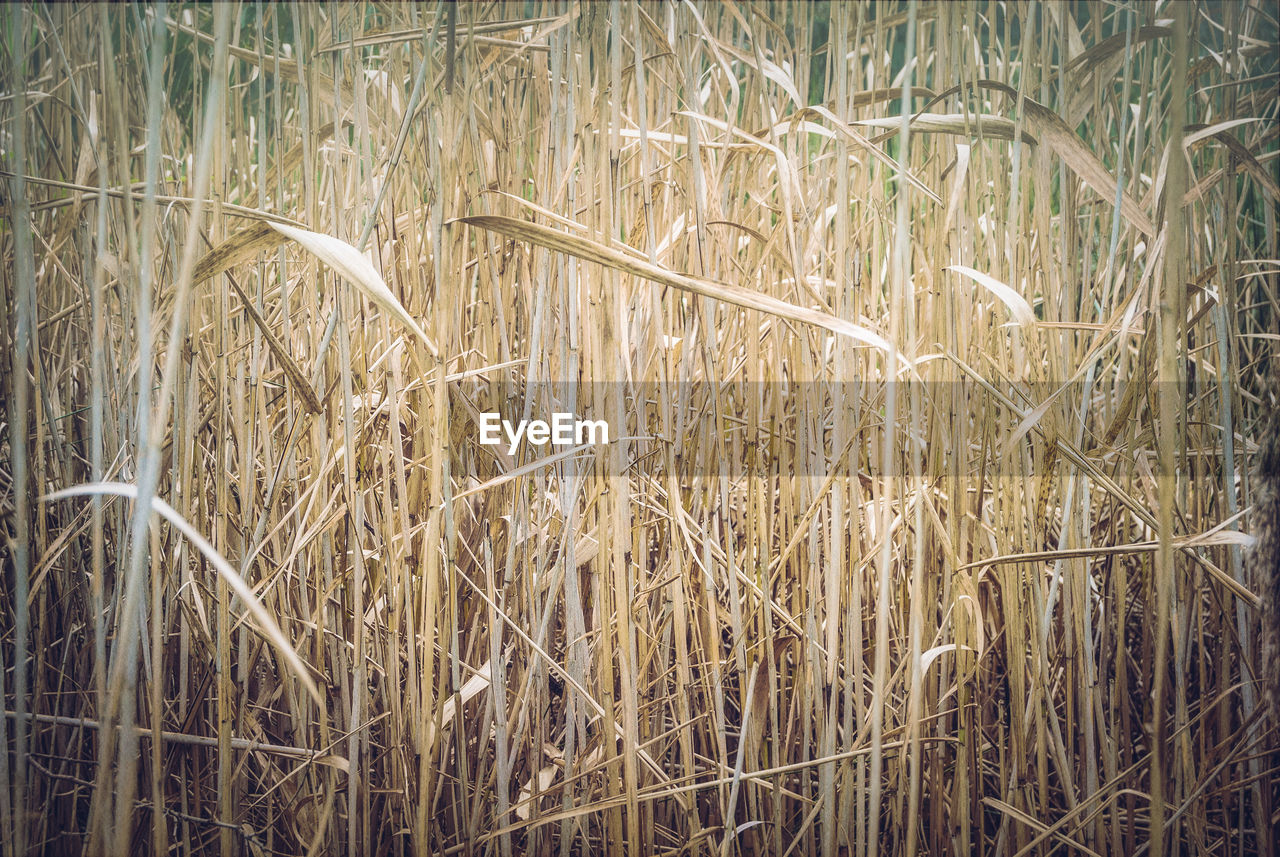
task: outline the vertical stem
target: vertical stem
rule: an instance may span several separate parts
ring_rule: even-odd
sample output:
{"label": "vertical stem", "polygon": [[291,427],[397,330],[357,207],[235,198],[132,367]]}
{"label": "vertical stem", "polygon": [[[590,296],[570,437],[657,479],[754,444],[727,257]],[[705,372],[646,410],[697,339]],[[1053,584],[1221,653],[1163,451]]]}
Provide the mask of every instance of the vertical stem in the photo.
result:
{"label": "vertical stem", "polygon": [[[922,431],[920,379],[908,379],[909,418],[905,438],[909,452],[910,469],[903,480],[902,508],[904,516],[910,494],[916,494],[911,538],[912,544],[911,581],[908,593],[909,607],[909,652],[910,681],[907,718],[907,752],[909,767],[908,801],[906,824],[905,854],[917,854],[922,765],[920,732],[923,709],[923,664],[924,606],[931,600],[925,590],[924,561],[924,480],[921,441],[917,433]],[[917,326],[915,285],[911,267],[912,245],[908,226],[911,206],[911,186],[904,178],[910,167],[909,122],[916,50],[916,1],[909,3],[904,64],[908,70],[902,81],[901,122],[899,136],[896,224],[895,228],[894,301],[905,321],[905,350],[908,361],[914,363],[916,355]],[[890,371],[897,372],[897,364],[890,364]],[[914,483],[915,491],[907,490]]]}
{"label": "vertical stem", "polygon": [[[1166,185],[1164,193],[1166,245],[1163,260],[1163,288],[1159,305],[1159,354],[1157,376],[1159,412],[1156,428],[1159,449],[1158,498],[1158,548],[1154,584],[1156,601],[1154,674],[1152,695],[1153,725],[1151,780],[1151,857],[1165,857],[1166,758],[1166,694],[1171,606],[1176,577],[1173,515],[1177,492],[1176,466],[1180,442],[1178,418],[1183,401],[1183,386],[1179,371],[1179,331],[1185,316],[1185,263],[1186,241],[1182,200],[1187,184],[1186,158],[1182,143],[1186,116],[1186,90],[1175,80],[1172,87]],[[1180,76],[1187,65],[1189,27],[1187,3],[1175,4],[1173,71]]]}
{"label": "vertical stem", "polygon": [[[28,594],[31,569],[28,428],[30,399],[29,368],[37,358],[31,351],[36,302],[30,211],[25,178],[27,167],[27,112],[26,77],[28,20],[25,7],[15,4],[4,10],[8,13],[9,55],[16,60],[8,80],[16,97],[11,125],[12,157],[9,197],[14,248],[14,349],[10,356],[10,376],[13,387],[8,416],[10,453],[12,458],[14,537],[13,551],[14,581],[13,601],[15,614],[13,654],[14,751],[12,777],[13,816],[4,813],[6,853],[25,854],[27,839],[27,669],[29,622]],[[0,746],[0,753],[8,754],[7,743]],[[0,670],[6,666],[0,653]]]}

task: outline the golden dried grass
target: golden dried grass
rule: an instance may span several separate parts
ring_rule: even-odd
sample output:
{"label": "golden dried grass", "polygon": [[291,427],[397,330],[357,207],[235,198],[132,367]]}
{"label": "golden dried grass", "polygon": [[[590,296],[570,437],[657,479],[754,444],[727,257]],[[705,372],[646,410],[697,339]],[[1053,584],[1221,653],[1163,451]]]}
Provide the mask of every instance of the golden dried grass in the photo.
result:
{"label": "golden dried grass", "polygon": [[[1278,727],[1266,717],[1261,598],[1277,585],[1256,503],[1274,507],[1269,471],[1250,477],[1280,315],[1276,237],[1276,16],[1259,4],[626,3],[13,7],[5,8],[2,336],[4,558],[0,831],[5,853],[996,854],[1274,853]],[[498,408],[523,417],[586,408],[617,422],[610,448],[494,454],[477,442],[476,415]],[[108,489],[144,503],[104,502]]]}

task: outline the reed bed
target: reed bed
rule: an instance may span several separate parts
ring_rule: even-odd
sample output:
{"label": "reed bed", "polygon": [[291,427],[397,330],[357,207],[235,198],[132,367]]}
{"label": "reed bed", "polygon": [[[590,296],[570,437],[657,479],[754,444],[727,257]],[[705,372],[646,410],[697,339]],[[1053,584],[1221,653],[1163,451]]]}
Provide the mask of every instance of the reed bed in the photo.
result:
{"label": "reed bed", "polygon": [[[3,8],[2,188],[0,513],[4,529],[0,831],[4,854],[1050,855],[1276,854],[1280,744],[1267,690],[1275,664],[1279,431],[1273,424],[1280,287],[1276,8],[1263,2],[496,2],[476,3],[12,5]],[[566,411],[610,422],[608,445],[481,445],[486,412],[535,419]]]}

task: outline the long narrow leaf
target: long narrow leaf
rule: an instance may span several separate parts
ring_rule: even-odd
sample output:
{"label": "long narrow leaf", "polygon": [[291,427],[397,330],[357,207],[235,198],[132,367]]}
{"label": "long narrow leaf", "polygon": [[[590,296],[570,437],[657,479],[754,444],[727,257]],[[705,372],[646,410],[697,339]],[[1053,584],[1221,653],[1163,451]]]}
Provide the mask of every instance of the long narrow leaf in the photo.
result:
{"label": "long narrow leaf", "polygon": [[718,283],[672,272],[586,238],[567,234],[542,225],[503,216],[470,216],[456,221],[488,230],[603,265],[668,286],[794,321],[818,326],[889,354],[895,353],[889,342],[868,329],[820,311],[803,307],[738,286]]}
{"label": "long narrow leaf", "polygon": [[[153,496],[151,502],[152,509],[166,519],[188,538],[226,581],[234,593],[244,602],[249,613],[256,620],[262,634],[274,645],[284,661],[294,672],[317,704],[323,705],[324,701],[306,666],[274,619],[248,584],[209,542],[169,504],[160,498]],[[137,499],[137,489],[135,485],[125,483],[103,482],[68,487],[44,496],[42,500],[48,502],[78,496],[111,495]]]}

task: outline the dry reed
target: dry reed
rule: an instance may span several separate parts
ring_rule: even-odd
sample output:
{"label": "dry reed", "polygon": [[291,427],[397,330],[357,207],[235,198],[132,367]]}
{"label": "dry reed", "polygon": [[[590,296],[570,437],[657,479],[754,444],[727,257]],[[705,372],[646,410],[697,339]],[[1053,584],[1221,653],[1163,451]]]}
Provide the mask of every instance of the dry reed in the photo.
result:
{"label": "dry reed", "polygon": [[[1280,284],[1276,9],[1262,2],[496,2],[423,4],[11,5],[4,9],[0,110],[2,482],[0,837],[4,853],[829,855],[1272,854],[1279,848],[1280,742],[1265,703],[1275,663],[1277,569],[1275,393]],[[537,419],[559,410],[608,419],[612,443],[568,450],[480,445],[482,412]]]}

